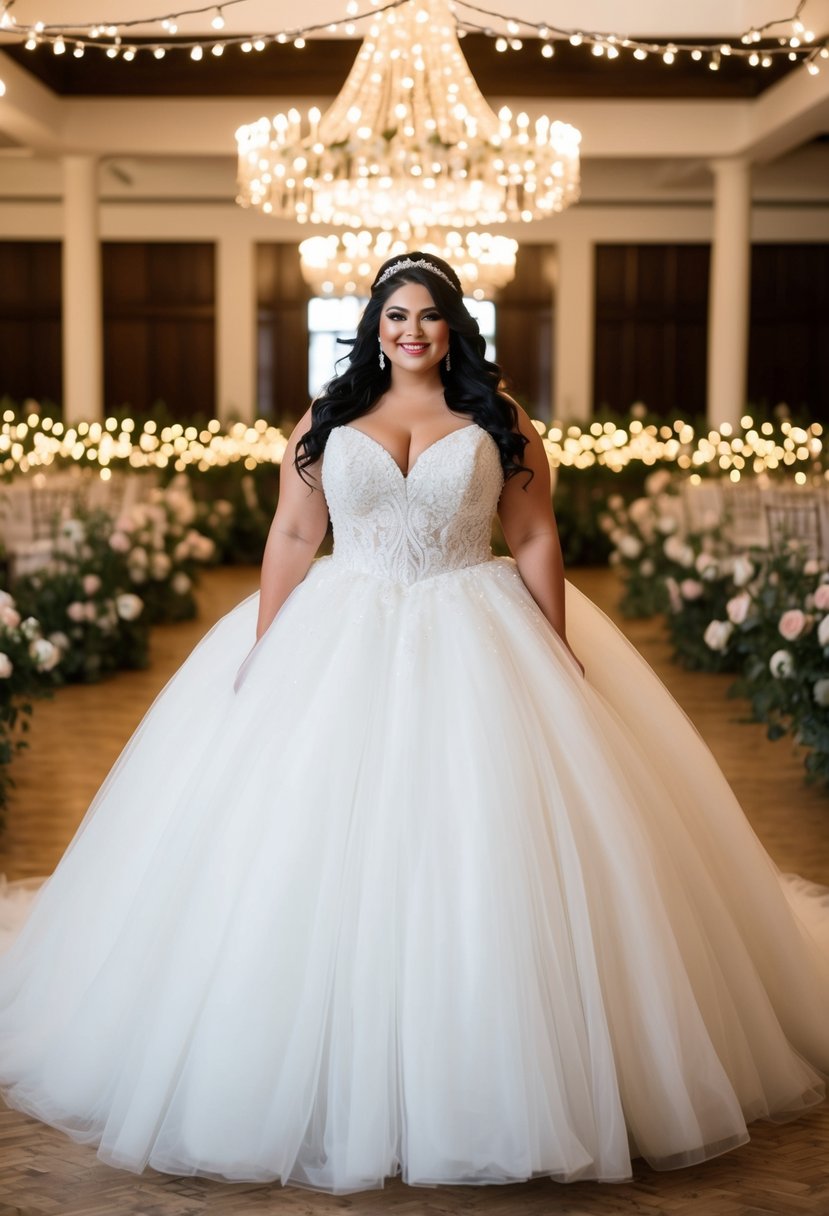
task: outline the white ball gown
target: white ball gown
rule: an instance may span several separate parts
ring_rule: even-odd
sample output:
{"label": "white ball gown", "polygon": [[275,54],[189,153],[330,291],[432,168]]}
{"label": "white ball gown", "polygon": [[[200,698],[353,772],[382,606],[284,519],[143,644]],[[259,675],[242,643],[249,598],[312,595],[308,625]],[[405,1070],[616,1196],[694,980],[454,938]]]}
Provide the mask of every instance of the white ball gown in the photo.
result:
{"label": "white ball gown", "polygon": [[239,1180],[276,1180],[340,1193],[376,1187],[395,1173],[411,1184],[501,1183],[531,1178],[624,1180],[636,1155],[660,1169],[689,1165],[745,1142],[750,1119],[790,1117],[822,1099],[829,1062],[829,955],[820,890],[784,882],[750,829],[705,744],[645,663],[596,607],[570,587],[568,633],[588,666],[585,680],[528,593],[513,562],[490,554],[490,526],[503,481],[493,438],[473,423],[426,449],[406,478],[381,445],[348,425],[331,432],[322,475],[335,533],[334,556],[318,559],[250,654],[258,603],[251,596],[212,629],[156,700],[117,763],[0,964],[0,1080],[8,1103],[94,1146],[112,1166]]}

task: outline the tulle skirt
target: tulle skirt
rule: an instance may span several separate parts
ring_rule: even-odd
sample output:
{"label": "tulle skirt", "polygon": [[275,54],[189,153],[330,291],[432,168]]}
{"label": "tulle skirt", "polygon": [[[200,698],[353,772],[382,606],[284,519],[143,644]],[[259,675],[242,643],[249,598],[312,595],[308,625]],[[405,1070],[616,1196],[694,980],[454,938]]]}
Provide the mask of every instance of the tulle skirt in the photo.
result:
{"label": "tulle skirt", "polygon": [[[635,1155],[661,1170],[691,1164],[745,1142],[753,1118],[789,1118],[822,1099],[829,1065],[829,911],[822,889],[783,880],[748,825],[703,741],[648,667],[595,605],[568,587],[568,633],[588,669],[584,681],[507,558],[402,586],[322,560],[318,560],[251,653],[258,597],[245,600],[206,636],[147,713],[0,962],[0,1080],[7,1102],[91,1145],[112,1166],[239,1180],[275,1180],[338,1192],[373,1188],[398,1172],[409,1184],[502,1183],[544,1175],[560,1181],[627,1179]],[[11,890],[0,904],[12,916],[31,905],[30,892]]]}

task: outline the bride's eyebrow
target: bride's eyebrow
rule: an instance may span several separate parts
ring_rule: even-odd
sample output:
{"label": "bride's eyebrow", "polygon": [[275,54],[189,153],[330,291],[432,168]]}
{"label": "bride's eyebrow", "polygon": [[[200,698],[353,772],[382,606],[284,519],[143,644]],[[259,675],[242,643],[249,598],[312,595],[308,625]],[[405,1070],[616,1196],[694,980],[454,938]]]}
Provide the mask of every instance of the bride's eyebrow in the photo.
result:
{"label": "bride's eyebrow", "polygon": [[[395,311],[404,313],[408,315],[409,310],[401,306],[393,305],[388,305],[385,312]],[[435,312],[440,311],[436,305],[432,305],[432,306],[419,310],[420,315],[431,312]]]}

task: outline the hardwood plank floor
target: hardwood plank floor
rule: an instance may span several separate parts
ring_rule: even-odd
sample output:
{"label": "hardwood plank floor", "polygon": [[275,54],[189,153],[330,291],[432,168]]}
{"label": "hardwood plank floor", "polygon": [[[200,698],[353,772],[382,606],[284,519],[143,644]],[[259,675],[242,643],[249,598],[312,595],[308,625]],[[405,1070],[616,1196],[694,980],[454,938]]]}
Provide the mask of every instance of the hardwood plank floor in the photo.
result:
{"label": "hardwood plank floor", "polygon": [[[231,1185],[148,1173],[139,1177],[103,1166],[92,1151],[17,1113],[0,1108],[0,1215],[121,1216],[189,1216],[196,1213],[247,1216],[278,1212],[294,1216],[327,1216],[332,1213],[398,1213],[402,1216],[444,1216],[464,1212],[496,1216],[554,1212],[563,1216],[784,1216],[796,1213],[829,1216],[829,1109],[826,1105],[787,1125],[755,1124],[749,1145],[698,1167],[660,1174],[637,1162],[633,1181],[619,1185],[574,1184],[563,1188],[543,1179],[519,1186],[410,1188],[393,1181],[384,1190],[338,1198],[277,1186]],[[201,594],[202,615],[197,622],[159,628],[153,634],[153,663],[149,671],[123,674],[101,685],[62,689],[52,701],[36,705],[30,750],[16,762],[17,787],[8,813],[8,828],[0,843],[0,871],[15,879],[52,871],[100,782],[155,695],[211,623],[257,586],[257,572],[246,569],[208,571]],[[620,622],[628,636],[652,663],[714,751],[763,842],[780,865],[829,884],[829,797],[803,782],[801,761],[787,741],[769,744],[761,727],[737,723],[744,707],[724,697],[729,678],[687,673],[669,663],[669,648],[657,622]],[[611,572],[575,570],[572,580],[616,620],[617,587]]]}

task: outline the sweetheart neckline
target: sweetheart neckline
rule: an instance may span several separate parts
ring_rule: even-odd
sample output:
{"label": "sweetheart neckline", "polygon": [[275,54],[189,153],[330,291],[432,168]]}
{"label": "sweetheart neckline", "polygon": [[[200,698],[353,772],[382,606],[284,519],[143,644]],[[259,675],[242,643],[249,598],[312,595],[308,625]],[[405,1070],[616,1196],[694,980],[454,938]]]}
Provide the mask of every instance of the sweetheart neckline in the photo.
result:
{"label": "sweetheart neckline", "polygon": [[342,424],[335,429],[352,431],[362,436],[380,450],[389,460],[401,479],[403,483],[407,483],[426,454],[453,436],[475,429],[483,430],[476,421],[448,432],[422,450],[406,474],[404,473],[397,461],[391,453],[380,441],[361,429],[349,424]]}

